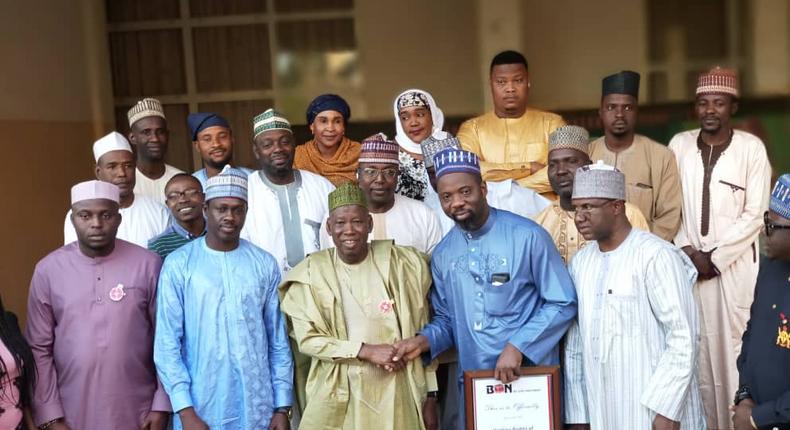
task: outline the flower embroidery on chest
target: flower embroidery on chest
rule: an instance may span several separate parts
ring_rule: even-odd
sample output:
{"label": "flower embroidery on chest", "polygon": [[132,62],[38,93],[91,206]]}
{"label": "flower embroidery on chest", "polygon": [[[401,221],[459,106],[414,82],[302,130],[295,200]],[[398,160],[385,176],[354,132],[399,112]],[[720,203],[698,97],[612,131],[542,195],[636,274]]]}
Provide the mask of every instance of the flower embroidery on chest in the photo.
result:
{"label": "flower embroidery on chest", "polygon": [[392,300],[388,299],[384,299],[379,303],[378,307],[379,311],[383,314],[386,314],[392,312],[395,302]]}

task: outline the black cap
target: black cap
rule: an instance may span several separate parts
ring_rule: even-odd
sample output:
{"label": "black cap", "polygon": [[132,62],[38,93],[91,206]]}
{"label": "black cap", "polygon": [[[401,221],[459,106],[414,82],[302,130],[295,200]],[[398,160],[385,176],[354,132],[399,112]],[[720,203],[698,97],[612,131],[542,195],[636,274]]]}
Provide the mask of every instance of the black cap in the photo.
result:
{"label": "black cap", "polygon": [[630,95],[638,99],[640,77],[639,73],[632,71],[622,71],[606,77],[602,81],[602,97],[611,94],[625,94]]}

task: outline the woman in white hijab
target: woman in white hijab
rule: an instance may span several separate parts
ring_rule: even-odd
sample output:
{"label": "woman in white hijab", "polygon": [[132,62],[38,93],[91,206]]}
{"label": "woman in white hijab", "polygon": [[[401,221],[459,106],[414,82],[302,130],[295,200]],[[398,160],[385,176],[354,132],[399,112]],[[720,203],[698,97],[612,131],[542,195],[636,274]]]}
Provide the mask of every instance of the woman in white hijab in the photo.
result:
{"label": "woman in white hijab", "polygon": [[430,137],[439,140],[445,139],[450,136],[442,130],[444,123],[444,116],[442,111],[428,92],[417,89],[410,89],[403,92],[395,98],[394,109],[396,134],[395,138],[400,148],[399,158],[401,171],[396,189],[396,193],[419,200],[424,200],[426,191],[430,186],[422,155],[420,144]]}

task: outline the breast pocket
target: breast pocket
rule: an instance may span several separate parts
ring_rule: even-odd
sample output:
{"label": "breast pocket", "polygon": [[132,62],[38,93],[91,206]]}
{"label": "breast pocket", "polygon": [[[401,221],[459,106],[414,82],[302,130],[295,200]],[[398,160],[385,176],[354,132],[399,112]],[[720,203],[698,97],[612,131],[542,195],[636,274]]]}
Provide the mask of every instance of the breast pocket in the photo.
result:
{"label": "breast pocket", "polygon": [[723,216],[728,219],[732,220],[738,217],[742,211],[745,197],[745,187],[742,181],[738,179],[724,178],[718,180],[716,184],[712,184],[711,188],[715,185],[715,193],[712,193],[711,200],[715,199],[716,216]]}
{"label": "breast pocket", "polygon": [[615,285],[610,289],[606,290],[604,296],[605,300],[606,316],[604,320],[605,330],[616,336],[630,336],[641,332],[639,328],[639,305],[638,298],[630,285]]}
{"label": "breast pocket", "polygon": [[484,301],[485,312],[490,315],[495,316],[507,316],[515,314],[516,310],[511,305],[515,287],[512,281],[498,285],[493,285],[489,283],[485,286]]}
{"label": "breast pocket", "polygon": [[636,182],[638,183],[629,183],[627,187],[627,198],[628,202],[638,207],[643,212],[647,208],[651,208],[650,212],[642,213],[644,217],[649,220],[651,215],[653,204],[653,187],[647,184]]}

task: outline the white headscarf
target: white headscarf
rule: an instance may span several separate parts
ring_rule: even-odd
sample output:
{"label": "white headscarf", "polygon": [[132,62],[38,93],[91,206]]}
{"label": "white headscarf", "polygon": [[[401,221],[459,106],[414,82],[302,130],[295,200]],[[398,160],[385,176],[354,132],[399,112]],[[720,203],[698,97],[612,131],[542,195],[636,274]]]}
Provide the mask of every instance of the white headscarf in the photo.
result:
{"label": "white headscarf", "polygon": [[434,99],[428,92],[418,89],[410,89],[403,92],[396,97],[393,103],[393,108],[395,119],[395,124],[396,134],[395,139],[401,148],[411,153],[420,154],[422,153],[420,145],[421,142],[415,142],[410,139],[403,129],[399,116],[398,102],[401,97],[409,93],[415,92],[421,95],[427,100],[432,118],[433,126],[431,136],[438,140],[444,140],[450,135],[442,130],[444,123],[444,116],[442,111],[437,105]]}

